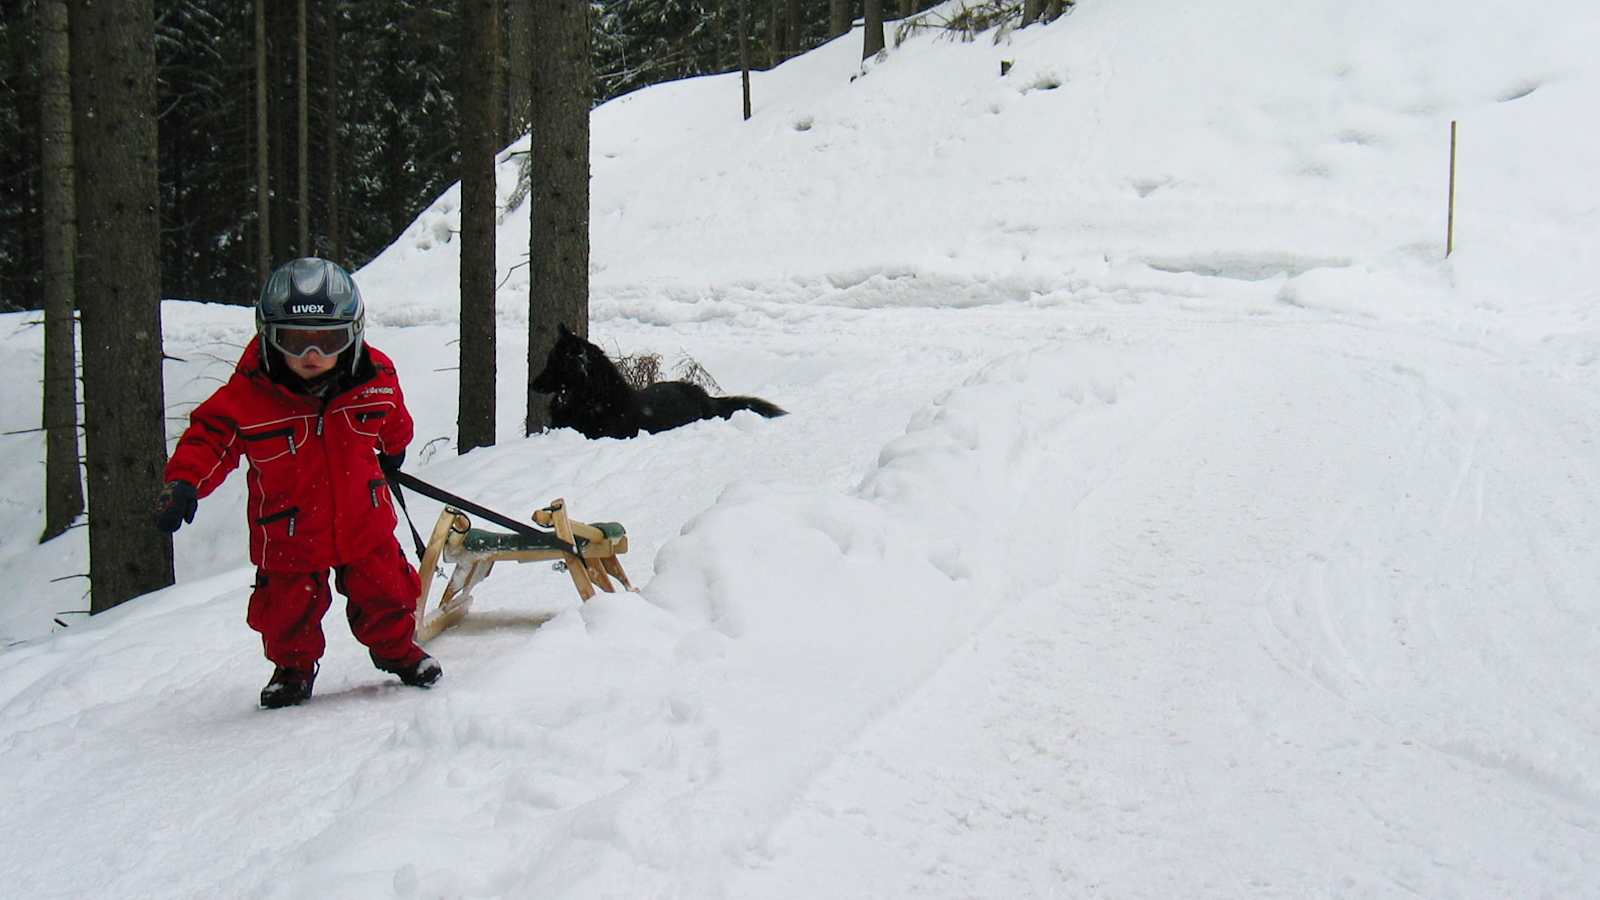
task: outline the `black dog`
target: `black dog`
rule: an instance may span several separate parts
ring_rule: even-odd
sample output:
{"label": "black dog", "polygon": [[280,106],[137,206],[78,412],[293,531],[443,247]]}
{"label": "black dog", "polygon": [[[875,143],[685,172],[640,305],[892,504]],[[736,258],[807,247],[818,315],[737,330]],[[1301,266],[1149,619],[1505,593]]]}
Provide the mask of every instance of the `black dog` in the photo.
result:
{"label": "black dog", "polygon": [[785,415],[786,411],[765,400],[746,396],[712,397],[700,386],[682,381],[659,382],[642,389],[634,388],[600,348],[560,325],[558,339],[547,358],[543,371],[530,383],[531,390],[551,395],[551,426],[573,428],[589,439],[608,437],[620,439],[634,437],[640,430],[655,433],[712,417],[727,418],[738,410],[749,410],[768,418]]}

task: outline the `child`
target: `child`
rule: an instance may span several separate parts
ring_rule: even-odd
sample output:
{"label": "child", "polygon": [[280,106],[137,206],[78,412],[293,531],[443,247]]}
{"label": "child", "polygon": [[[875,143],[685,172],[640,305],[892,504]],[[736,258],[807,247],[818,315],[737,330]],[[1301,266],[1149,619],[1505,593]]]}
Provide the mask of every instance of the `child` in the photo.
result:
{"label": "child", "polygon": [[391,359],[363,342],[364,307],[359,290],[346,270],[327,260],[303,257],[274,270],[261,293],[256,309],[257,339],[248,344],[230,380],[196,408],[165,469],[166,484],[156,504],[155,526],[170,533],[194,517],[199,498],[211,493],[246,456],[251,560],[258,568],[246,622],[261,635],[265,655],[276,667],[259,700],[264,709],[295,705],[309,699],[325,646],[321,621],[331,604],[327,570],[334,571],[334,586],[346,597],[349,626],[378,668],[413,686],[428,687],[441,677],[441,666],[415,643],[413,612],[421,584],[392,534],[397,522],[384,473],[400,466],[414,430]]}

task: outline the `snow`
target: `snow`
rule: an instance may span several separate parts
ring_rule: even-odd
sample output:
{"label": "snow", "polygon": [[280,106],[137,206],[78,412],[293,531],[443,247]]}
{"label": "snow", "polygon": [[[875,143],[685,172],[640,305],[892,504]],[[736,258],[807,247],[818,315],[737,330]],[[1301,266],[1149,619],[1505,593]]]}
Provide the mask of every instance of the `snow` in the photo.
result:
{"label": "snow", "polygon": [[[293,711],[254,708],[270,669],[242,618],[249,591],[241,476],[230,480],[177,536],[178,584],[91,619],[84,615],[85,531],[43,545],[40,435],[0,435],[0,564],[13,591],[0,612],[1,894],[22,897],[762,897],[1600,897],[1600,520],[1600,332],[1589,252],[1600,233],[1600,130],[1591,125],[1600,14],[1577,0],[1453,3],[1088,0],[1055,24],[964,43],[926,31],[861,67],[859,32],[753,78],[755,118],[741,123],[737,75],[665,84],[608,103],[593,114],[593,337],[609,350],[698,359],[729,393],[761,395],[792,411],[773,421],[746,414],[625,441],[520,434],[526,378],[527,206],[506,211],[499,231],[499,444],[455,456],[458,190],[448,191],[358,277],[370,305],[370,339],[395,359],[419,428],[408,471],[518,516],[561,496],[578,519],[623,521],[632,547],[622,561],[642,591],[579,602],[566,576],[542,564],[497,567],[465,622],[431,643],[447,674],[425,693],[375,671],[335,614],[315,698]],[[169,435],[228,371],[252,328],[249,309],[167,303]],[[0,321],[6,431],[37,423],[40,329],[14,314]],[[1455,254],[1443,258],[1450,122],[1460,123]],[[522,141],[501,157],[501,197],[510,196]],[[426,530],[439,505],[413,496],[412,513]]]}

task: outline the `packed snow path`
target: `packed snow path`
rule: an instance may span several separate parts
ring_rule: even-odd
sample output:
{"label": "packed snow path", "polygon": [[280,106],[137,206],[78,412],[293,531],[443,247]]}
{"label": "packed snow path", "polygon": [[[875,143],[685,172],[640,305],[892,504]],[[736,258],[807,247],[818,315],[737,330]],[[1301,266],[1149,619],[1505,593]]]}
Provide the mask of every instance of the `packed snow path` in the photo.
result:
{"label": "packed snow path", "polygon": [[[769,842],[770,864],[739,879],[730,897],[1334,896],[1589,895],[1600,845],[1596,718],[1589,689],[1573,682],[1596,648],[1596,419],[1541,416],[1555,386],[1511,371],[1486,352],[1359,327],[1268,327],[1228,339],[1230,358],[1188,358],[1155,385],[1140,377],[1118,392],[1118,404],[1150,404],[1158,387],[1163,413],[1076,423],[1035,437],[1021,466],[1036,532],[1006,530],[994,553],[1014,577],[1000,615],[960,647],[926,686],[836,757]],[[1587,407],[1593,394],[1562,397]]]}
{"label": "packed snow path", "polygon": [[[1600,788],[1592,753],[1600,727],[1582,671],[1596,652],[1596,394],[1497,348],[1285,306],[1272,315],[1172,310],[1159,298],[1135,307],[848,310],[776,315],[701,351],[795,411],[771,423],[751,416],[618,443],[555,434],[438,464],[422,473],[526,507],[557,489],[629,524],[643,596],[604,596],[580,608],[561,577],[533,566],[497,569],[471,619],[433,645],[450,673],[440,689],[422,695],[376,676],[331,615],[331,650],[312,705],[271,715],[250,708],[265,671],[241,622],[246,578],[224,575],[106,626],[0,656],[6,723],[0,745],[34,788],[13,798],[0,843],[16,887],[26,896],[455,896],[806,897],[1325,894],[1582,894],[1597,870]],[[617,319],[611,339],[650,347],[666,335]],[[820,353],[791,352],[800,329]]]}

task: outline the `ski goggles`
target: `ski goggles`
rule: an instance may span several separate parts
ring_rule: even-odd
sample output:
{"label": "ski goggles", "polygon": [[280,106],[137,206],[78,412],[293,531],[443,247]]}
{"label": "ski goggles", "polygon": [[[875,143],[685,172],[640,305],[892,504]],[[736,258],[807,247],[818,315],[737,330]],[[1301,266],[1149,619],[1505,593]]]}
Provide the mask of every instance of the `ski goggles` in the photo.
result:
{"label": "ski goggles", "polygon": [[346,323],[329,326],[302,326],[274,325],[268,326],[267,337],[270,344],[288,356],[295,358],[303,357],[313,350],[326,357],[334,357],[352,345],[355,339],[355,330],[353,324]]}

